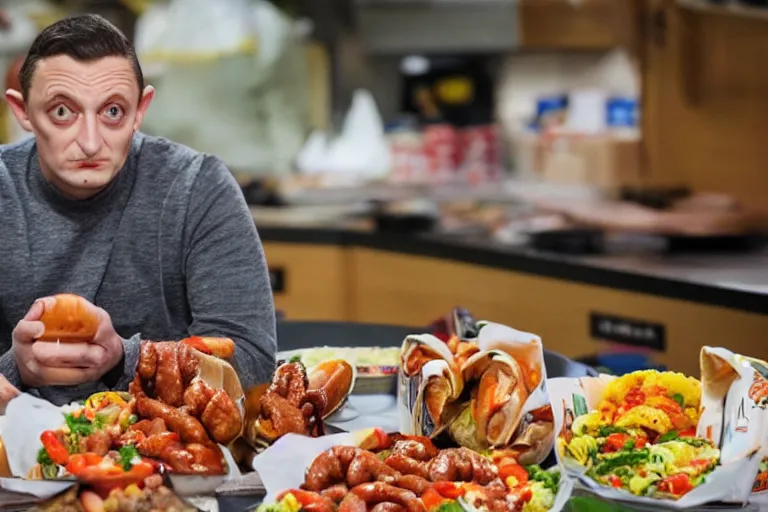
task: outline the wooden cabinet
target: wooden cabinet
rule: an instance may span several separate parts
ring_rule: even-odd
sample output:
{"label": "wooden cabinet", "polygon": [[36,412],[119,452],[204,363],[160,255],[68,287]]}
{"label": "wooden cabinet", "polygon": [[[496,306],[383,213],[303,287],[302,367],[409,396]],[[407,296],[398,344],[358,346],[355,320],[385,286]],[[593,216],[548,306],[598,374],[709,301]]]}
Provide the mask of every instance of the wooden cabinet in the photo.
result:
{"label": "wooden cabinet", "polygon": [[519,0],[520,48],[526,49],[571,50],[603,50],[621,46],[635,46],[638,40],[639,0]]}
{"label": "wooden cabinet", "polygon": [[[655,355],[656,359],[673,369],[695,375],[698,371],[697,350],[702,345],[724,346],[737,352],[768,360],[768,346],[757,344],[768,328],[768,316],[661,297],[449,260],[359,247],[266,242],[265,249],[270,269],[284,271],[285,288],[275,294],[276,307],[290,320],[345,321],[401,325],[425,326],[457,306],[466,307],[480,318],[504,323],[542,336],[546,347],[570,357],[590,355],[607,348],[605,343],[593,338],[590,323],[593,314],[627,318],[663,326],[665,334],[665,349]],[[319,340],[318,343],[333,344],[333,340]]]}
{"label": "wooden cabinet", "polygon": [[762,64],[768,61],[768,17],[755,10],[734,11],[694,0],[648,0],[646,15],[647,37],[644,42],[642,55],[643,83],[643,133],[649,181],[655,184],[684,184],[700,190],[730,193],[751,206],[764,206],[768,193],[768,143],[763,132],[768,114],[768,67]]}
{"label": "wooden cabinet", "polygon": [[349,255],[343,247],[330,245],[282,243],[276,242],[264,242],[264,248],[268,266],[273,278],[273,292],[276,311],[288,320],[349,320],[349,287],[347,283],[351,276],[344,268]]}

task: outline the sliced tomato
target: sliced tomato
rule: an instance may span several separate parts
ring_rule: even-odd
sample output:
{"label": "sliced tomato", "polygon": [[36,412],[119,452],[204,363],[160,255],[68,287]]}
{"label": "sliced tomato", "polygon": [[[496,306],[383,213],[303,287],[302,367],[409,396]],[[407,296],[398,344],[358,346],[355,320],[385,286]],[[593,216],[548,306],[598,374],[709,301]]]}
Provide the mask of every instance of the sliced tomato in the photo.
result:
{"label": "sliced tomato", "polygon": [[516,463],[507,463],[499,466],[498,468],[500,477],[505,483],[508,477],[514,477],[518,481],[518,485],[525,485],[529,480],[529,475],[524,467]]}
{"label": "sliced tomato", "polygon": [[603,446],[603,451],[606,453],[610,453],[619,451],[623,449],[627,443],[631,438],[629,435],[621,433],[613,433],[606,437],[605,442]]}
{"label": "sliced tomato", "polygon": [[618,476],[614,475],[610,475],[608,478],[608,482],[611,487],[617,488],[621,488],[623,485],[621,480]]}
{"label": "sliced tomato", "polygon": [[437,490],[432,487],[430,487],[422,494],[421,498],[422,502],[427,510],[430,511],[436,509],[446,500]]}
{"label": "sliced tomato", "polygon": [[695,437],[696,435],[696,428],[691,427],[683,430],[679,432],[678,437]]}
{"label": "sliced tomato", "polygon": [[69,453],[65,445],[59,440],[54,431],[49,430],[43,432],[40,437],[41,442],[51,460],[58,465],[66,465],[69,460]]}
{"label": "sliced tomato", "polygon": [[456,499],[464,495],[466,491],[463,485],[452,482],[435,482],[432,486],[439,494],[445,498],[452,499]]}
{"label": "sliced tomato", "polygon": [[658,490],[676,496],[681,496],[693,489],[693,486],[688,475],[681,473],[664,478],[658,485]]}

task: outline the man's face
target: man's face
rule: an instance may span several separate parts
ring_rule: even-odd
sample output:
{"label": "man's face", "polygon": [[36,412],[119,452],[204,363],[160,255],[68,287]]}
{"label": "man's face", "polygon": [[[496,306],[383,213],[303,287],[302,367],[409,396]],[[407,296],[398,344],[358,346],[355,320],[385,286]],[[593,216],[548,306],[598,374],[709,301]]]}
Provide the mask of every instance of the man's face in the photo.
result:
{"label": "man's face", "polygon": [[138,130],[153,95],[152,87],[148,87],[140,94],[133,68],[129,59],[121,57],[108,57],[83,63],[66,56],[56,56],[39,60],[36,65],[27,99],[9,90],[6,95],[15,114],[22,127],[34,133],[42,171],[46,178],[65,195],[77,199],[89,198],[102,190],[114,179],[126,160],[133,133]]}

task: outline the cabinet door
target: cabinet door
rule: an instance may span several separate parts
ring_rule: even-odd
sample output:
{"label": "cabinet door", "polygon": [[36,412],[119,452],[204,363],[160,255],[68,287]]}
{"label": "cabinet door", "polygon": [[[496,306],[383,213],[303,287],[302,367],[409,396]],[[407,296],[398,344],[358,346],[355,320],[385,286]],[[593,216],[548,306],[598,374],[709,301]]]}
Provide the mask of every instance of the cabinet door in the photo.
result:
{"label": "cabinet door", "polygon": [[520,0],[519,5],[520,27],[520,45],[522,49],[581,50],[602,50],[622,46],[634,46],[637,40],[638,4],[637,0]]}
{"label": "cabinet door", "polygon": [[690,7],[696,4],[674,0],[649,0],[646,16],[647,35],[643,48],[643,131],[648,160],[649,180],[655,184],[684,184],[698,190],[728,192],[749,205],[764,205],[768,192],[768,143],[764,134],[768,108],[768,67],[762,64],[768,61],[768,18],[731,15],[726,9]]}

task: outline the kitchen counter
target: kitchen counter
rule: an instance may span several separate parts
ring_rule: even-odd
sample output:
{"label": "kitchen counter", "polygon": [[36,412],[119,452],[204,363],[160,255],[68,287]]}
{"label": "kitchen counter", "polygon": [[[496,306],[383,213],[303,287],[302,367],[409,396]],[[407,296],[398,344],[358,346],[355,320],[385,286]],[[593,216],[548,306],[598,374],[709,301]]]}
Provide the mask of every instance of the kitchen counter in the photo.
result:
{"label": "kitchen counter", "polygon": [[[409,236],[386,234],[350,227],[260,225],[257,221],[272,275],[276,307],[287,319],[345,321],[424,326],[457,306],[465,307],[478,317],[501,322],[542,336],[546,347],[572,358],[590,356],[617,344],[638,346],[652,354],[655,361],[674,369],[698,375],[698,349],[704,345],[722,346],[763,359],[768,359],[768,346],[760,343],[768,329],[768,251],[713,255],[666,254],[648,249],[609,252],[598,256],[580,256],[540,252],[530,248],[499,243],[481,237],[433,234]],[[318,340],[331,345],[334,340]]]}
{"label": "kitchen counter", "polygon": [[304,227],[282,227],[273,225],[259,227],[259,232],[264,242],[277,242],[360,247],[420,256],[434,257],[594,285],[764,314],[768,314],[768,250],[733,254],[666,254],[650,250],[640,250],[625,253],[617,252],[593,256],[581,256],[543,252],[531,248],[499,243],[479,237],[461,237],[453,235],[393,235],[352,228]]}

